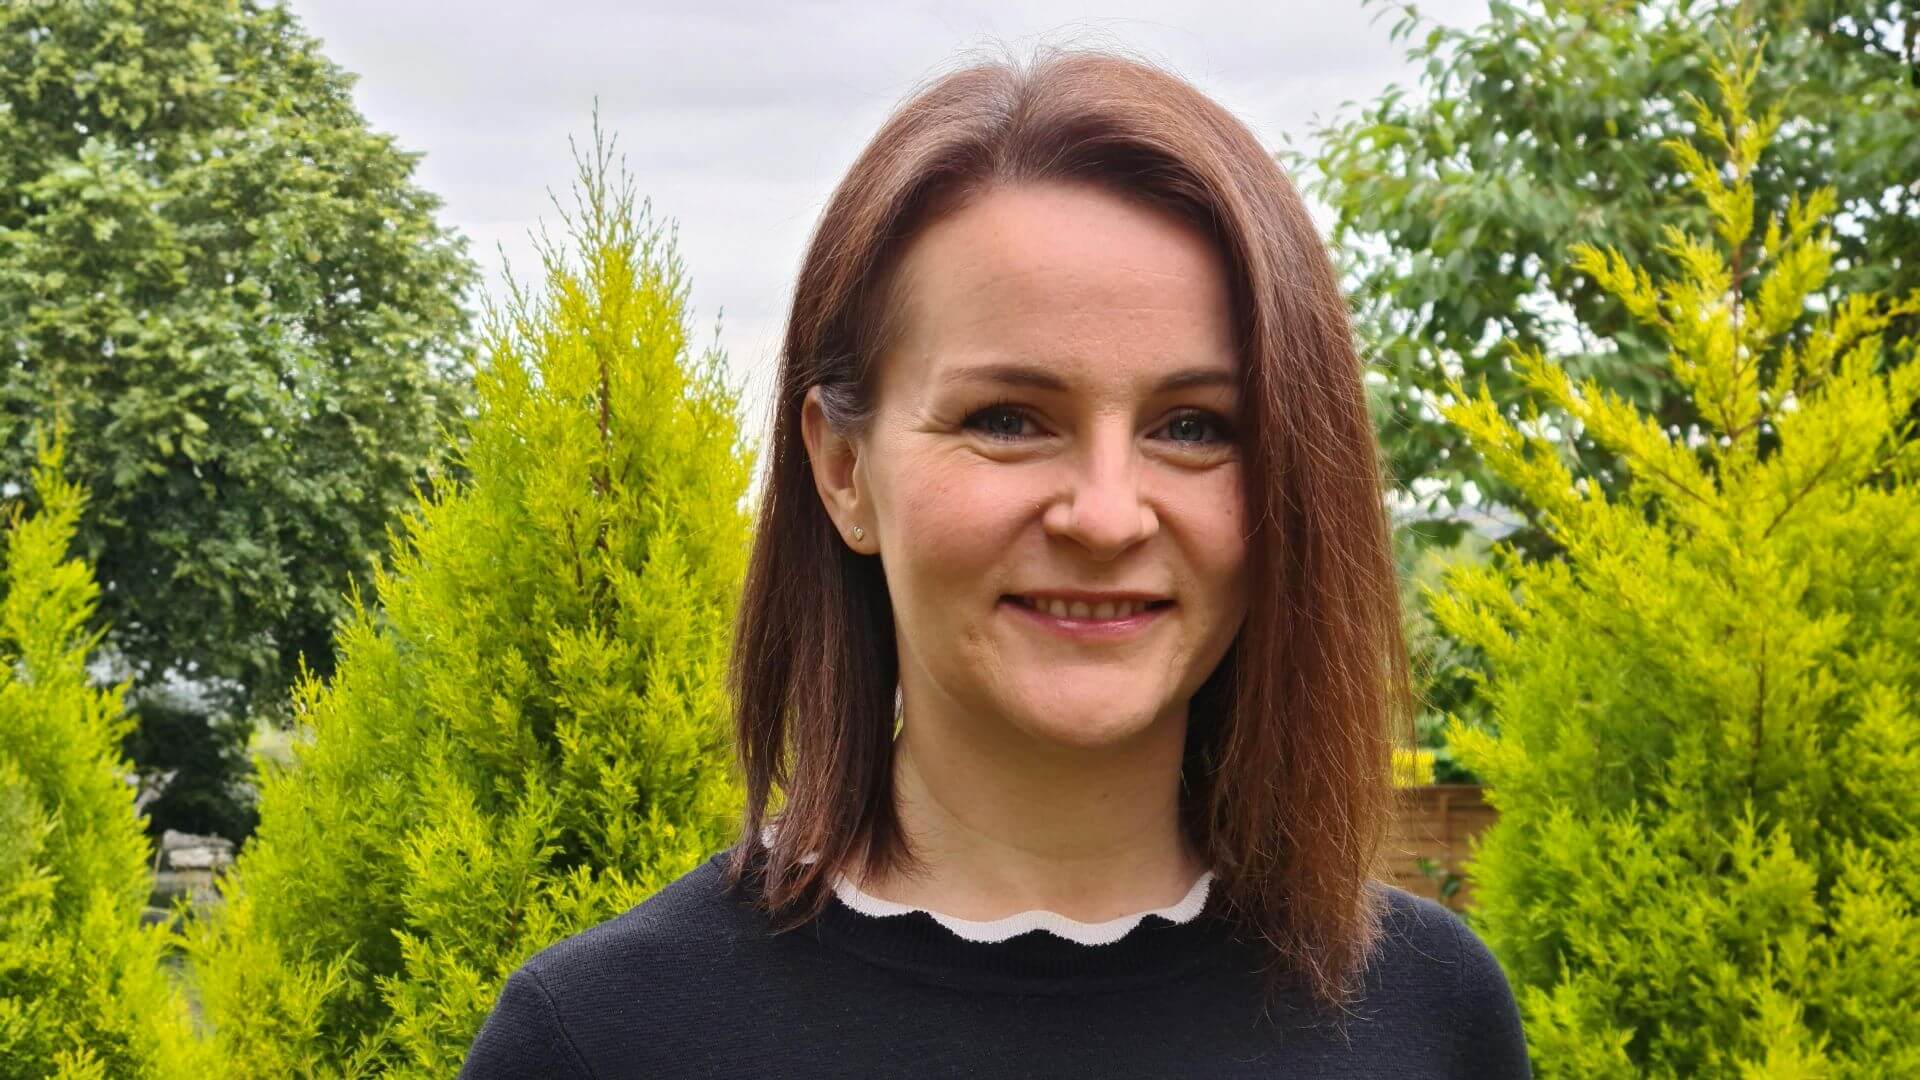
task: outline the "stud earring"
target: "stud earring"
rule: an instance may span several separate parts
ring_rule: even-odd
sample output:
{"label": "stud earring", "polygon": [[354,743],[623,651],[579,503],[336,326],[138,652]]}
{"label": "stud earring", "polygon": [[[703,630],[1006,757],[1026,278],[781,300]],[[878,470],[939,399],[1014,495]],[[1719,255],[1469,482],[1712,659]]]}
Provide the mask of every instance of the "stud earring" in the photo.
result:
{"label": "stud earring", "polygon": [[852,536],[855,541],[860,541],[864,539],[864,531],[862,527],[856,525],[851,528]]}

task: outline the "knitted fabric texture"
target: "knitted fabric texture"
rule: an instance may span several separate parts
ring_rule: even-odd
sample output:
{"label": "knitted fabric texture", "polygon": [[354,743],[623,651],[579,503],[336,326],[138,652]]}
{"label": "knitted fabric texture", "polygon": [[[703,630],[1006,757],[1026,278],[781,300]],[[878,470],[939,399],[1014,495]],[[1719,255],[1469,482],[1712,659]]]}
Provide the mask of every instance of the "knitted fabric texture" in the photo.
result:
{"label": "knitted fabric texture", "polygon": [[1225,915],[1223,894],[1204,876],[1180,905],[1090,925],[1103,943],[1084,944],[1058,932],[1062,926],[996,927],[975,941],[928,910],[910,907],[878,915],[836,890],[820,917],[778,935],[754,903],[752,879],[730,888],[723,870],[731,851],[722,852],[623,915],[543,949],[511,976],[472,1046],[460,1076],[469,1080],[654,1077],[1287,1077],[1311,1080],[1389,1076],[1507,1080],[1529,1076],[1526,1046],[1511,990],[1495,958],[1455,914],[1431,901],[1379,883],[1387,908],[1385,934],[1364,975],[1364,994],[1345,1014],[1329,1022],[1296,981],[1272,1008],[1262,999],[1264,956]]}

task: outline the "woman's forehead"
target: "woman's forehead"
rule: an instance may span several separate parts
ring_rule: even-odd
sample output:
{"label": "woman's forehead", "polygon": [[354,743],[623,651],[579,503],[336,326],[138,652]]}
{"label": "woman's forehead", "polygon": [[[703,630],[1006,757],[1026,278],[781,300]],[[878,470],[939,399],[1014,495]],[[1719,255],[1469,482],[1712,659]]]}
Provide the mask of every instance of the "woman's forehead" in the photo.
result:
{"label": "woman's forehead", "polygon": [[1231,293],[1223,260],[1205,237],[1174,219],[1094,189],[1070,188],[1027,197],[1025,191],[996,192],[930,227],[913,242],[902,265],[902,321],[896,358],[943,382],[954,368],[1017,364],[1043,369],[1069,369],[1082,364],[1158,369],[1170,366],[1232,368]]}
{"label": "woman's forehead", "polygon": [[1194,227],[1164,211],[1142,205],[1093,186],[1050,184],[997,188],[923,228],[910,242],[901,270],[909,296],[987,314],[1010,306],[1055,308],[1082,298],[1127,299],[1145,308],[1186,307],[1226,285],[1225,261],[1211,239]]}

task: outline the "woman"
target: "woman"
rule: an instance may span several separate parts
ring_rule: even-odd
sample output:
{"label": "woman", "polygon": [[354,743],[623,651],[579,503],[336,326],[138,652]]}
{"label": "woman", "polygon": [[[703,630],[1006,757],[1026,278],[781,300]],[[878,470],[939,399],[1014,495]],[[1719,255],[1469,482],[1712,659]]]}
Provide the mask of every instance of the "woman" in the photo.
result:
{"label": "woman", "polygon": [[1378,460],[1343,300],[1300,197],[1248,129],[1176,76],[1126,58],[1072,51],[942,77],[891,117],[832,196],[801,269],[782,362],[765,491],[734,643],[731,683],[748,796],[740,842],[623,916],[545,950],[513,976],[475,1045],[463,1076],[1526,1076],[1527,1058],[1510,987],[1485,947],[1446,908],[1371,880],[1390,812],[1390,747],[1406,732],[1410,699]]}

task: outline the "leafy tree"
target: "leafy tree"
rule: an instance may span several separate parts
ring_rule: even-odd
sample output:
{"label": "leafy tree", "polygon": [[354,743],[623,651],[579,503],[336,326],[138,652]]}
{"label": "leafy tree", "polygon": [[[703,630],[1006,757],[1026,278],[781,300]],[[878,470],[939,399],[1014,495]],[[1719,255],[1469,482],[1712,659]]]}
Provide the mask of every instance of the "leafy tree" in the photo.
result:
{"label": "leafy tree", "polygon": [[104,584],[97,617],[134,684],[136,709],[174,672],[216,694],[201,716],[228,717],[213,747],[132,744],[146,770],[186,766],[176,797],[189,804],[211,793],[216,810],[200,817],[156,806],[155,823],[243,832],[249,822],[225,792],[245,758],[230,745],[248,729],[230,718],[251,702],[283,702],[302,655],[319,672],[331,671],[330,628],[348,610],[344,594],[382,552],[388,523],[406,506],[444,424],[463,408],[465,382],[450,355],[466,329],[459,296],[475,275],[462,242],[434,223],[437,200],[410,182],[415,157],[369,129],[350,101],[351,77],[325,59],[288,10],[247,0],[99,0],[95,3],[0,3],[0,479],[23,480],[32,461],[31,426],[51,413],[68,419],[72,474],[93,492],[78,542]]}
{"label": "leafy tree", "polygon": [[[1419,539],[1451,545],[1465,528],[1458,516],[1470,482],[1483,500],[1527,510],[1522,495],[1482,463],[1435,407],[1449,378],[1481,379],[1509,419],[1519,420],[1525,381],[1507,360],[1507,343],[1552,351],[1575,377],[1591,378],[1652,415],[1664,430],[1686,433],[1705,423],[1691,394],[1666,374],[1665,345],[1598,282],[1569,269],[1574,245],[1604,239],[1637,265],[1677,273],[1664,250],[1667,228],[1704,229],[1708,222],[1689,195],[1687,177],[1658,147],[1663,138],[1694,136],[1688,97],[1709,98],[1715,25],[1745,22],[1770,33],[1755,81],[1756,100],[1788,103],[1792,117],[1750,179],[1766,204],[1830,183],[1844,212],[1835,233],[1834,282],[1848,291],[1902,293],[1920,278],[1920,8],[1901,0],[1492,0],[1487,22],[1467,29],[1429,28],[1409,52],[1424,68],[1414,93],[1397,88],[1316,133],[1317,149],[1294,161],[1330,208],[1366,348],[1376,370],[1375,416],[1396,481],[1420,506]],[[1573,440],[1583,473],[1611,493],[1624,479],[1608,450],[1580,431]],[[1530,520],[1508,540],[1533,558],[1556,553],[1548,529]],[[1758,255],[1755,237],[1728,254],[1736,278],[1745,277]],[[1412,4],[1396,4],[1403,15],[1395,39],[1416,37],[1421,23]]]}
{"label": "leafy tree", "polygon": [[123,685],[101,690],[91,685],[86,662],[100,635],[84,631],[99,591],[85,563],[67,558],[86,497],[61,474],[62,449],[42,447],[31,481],[42,510],[28,518],[16,503],[5,540],[5,597],[0,602],[0,1078],[186,1077],[209,1074],[203,1048],[193,1040],[187,1008],[161,965],[173,933],[168,925],[142,926],[142,913],[149,891],[149,846],[133,807],[133,791],[122,780],[117,738],[131,719],[122,710]]}
{"label": "leafy tree", "polygon": [[686,367],[685,284],[670,238],[634,217],[630,181],[609,178],[609,151],[596,126],[594,157],[580,159],[576,213],[565,214],[576,257],[547,242],[544,291],[535,297],[514,286],[507,308],[488,312],[487,362],[478,378],[479,410],[460,460],[468,475],[410,514],[390,572],[376,574],[379,611],[359,605],[339,633],[339,663],[330,684],[306,678],[297,691],[300,732],[292,767],[263,775],[260,831],[224,881],[225,915],[194,927],[194,970],[216,1036],[234,1076],[391,1073],[444,1078],[457,1070],[507,977],[535,951],[625,911],[729,842],[742,796],[731,766],[723,667],[748,544],[743,500],[750,468],[719,352]]}
{"label": "leafy tree", "polygon": [[1754,118],[1749,97],[1765,62],[1756,55],[1717,77],[1725,118],[1698,107],[1697,125],[1726,155],[1711,163],[1688,141],[1667,142],[1708,211],[1711,237],[1669,230],[1663,252],[1685,271],[1660,283],[1618,249],[1575,248],[1576,266],[1670,349],[1670,371],[1703,417],[1705,436],[1689,440],[1590,377],[1579,384],[1537,350],[1519,354],[1518,376],[1625,464],[1617,493],[1569,464],[1566,448],[1509,419],[1484,386],[1470,399],[1456,379],[1447,412],[1496,472],[1531,502],[1565,559],[1530,563],[1504,545],[1491,565],[1454,568],[1432,604],[1443,626],[1484,652],[1495,675],[1482,689],[1499,731],[1454,724],[1453,749],[1486,779],[1499,816],[1472,859],[1478,927],[1514,980],[1542,1076],[1920,1076],[1920,666],[1920,447],[1908,418],[1920,392],[1911,338],[1889,341],[1889,328],[1920,313],[1920,290],[1897,299],[1829,290],[1841,244],[1828,224],[1837,196],[1825,187],[1771,215],[1755,194],[1762,149],[1783,125],[1778,107]]}

